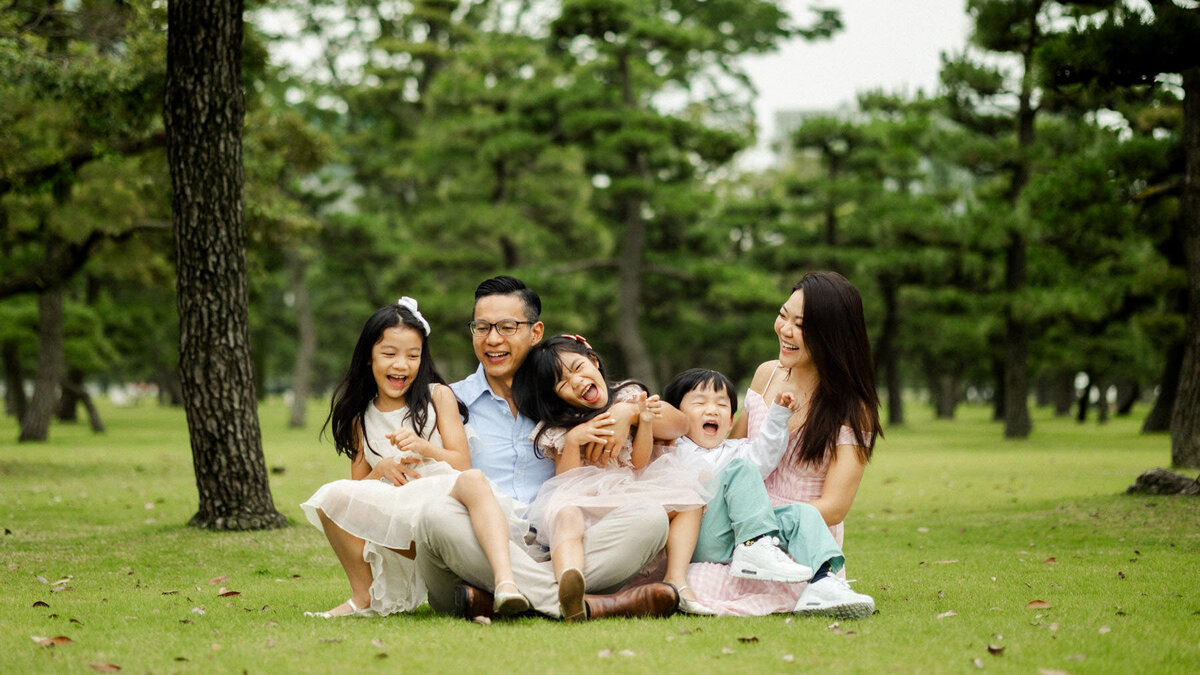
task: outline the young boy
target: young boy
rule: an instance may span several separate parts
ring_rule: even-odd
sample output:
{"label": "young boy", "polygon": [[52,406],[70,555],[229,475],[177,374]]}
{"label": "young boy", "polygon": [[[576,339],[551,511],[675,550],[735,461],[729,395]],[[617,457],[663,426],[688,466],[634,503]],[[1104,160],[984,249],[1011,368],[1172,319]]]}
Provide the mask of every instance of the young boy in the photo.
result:
{"label": "young boy", "polygon": [[[874,610],[873,600],[867,595],[836,593],[836,597],[825,598],[820,581],[844,567],[844,556],[817,509],[808,504],[789,504],[773,508],[762,480],[773,471],[787,448],[788,423],[795,401],[790,393],[782,393],[776,397],[758,435],[753,439],[727,439],[737,402],[732,383],[722,374],[713,370],[691,369],[675,377],[665,388],[662,399],[684,413],[688,424],[686,435],[675,442],[674,451],[679,458],[706,467],[714,477],[709,485],[716,491],[706,508],[692,561],[731,563],[730,576],[770,581],[809,582],[796,611],[804,605],[812,609],[811,613],[832,614],[844,618],[868,617]],[[805,595],[814,596],[805,603]]]}

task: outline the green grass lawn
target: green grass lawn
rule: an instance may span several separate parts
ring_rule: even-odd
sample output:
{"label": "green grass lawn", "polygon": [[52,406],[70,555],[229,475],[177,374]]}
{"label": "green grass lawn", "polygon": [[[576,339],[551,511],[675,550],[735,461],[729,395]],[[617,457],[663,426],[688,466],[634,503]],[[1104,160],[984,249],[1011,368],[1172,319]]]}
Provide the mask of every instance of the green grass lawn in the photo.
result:
{"label": "green grass lawn", "polygon": [[[325,481],[348,476],[349,463],[317,439],[321,406],[313,404],[310,429],[288,430],[283,405],[272,401],[260,411],[275,504],[294,524],[281,531],[215,534],[184,527],[197,505],[184,413],[146,403],[134,408],[103,408],[109,430],[98,437],[79,425],[54,425],[46,444],[18,444],[15,421],[0,417],[0,672],[94,672],[90,664],[112,664],[131,672],[303,672],[427,670],[470,672],[611,671],[879,672],[943,672],[1196,673],[1200,665],[1200,499],[1123,496],[1140,471],[1169,462],[1169,439],[1138,434],[1140,418],[1082,425],[1035,410],[1035,434],[1028,441],[1006,442],[984,409],[962,409],[956,422],[933,421],[928,410],[913,405],[909,427],[890,430],[879,444],[846,527],[847,570],[857,589],[875,596],[878,614],[857,623],[781,615],[752,619],[677,616],[666,620],[614,620],[568,625],[532,618],[477,625],[423,611],[380,619],[324,621],[302,617],[303,610],[328,608],[347,598],[349,588],[321,533],[304,521],[298,504]],[[43,648],[32,637],[66,636],[72,642]]]}

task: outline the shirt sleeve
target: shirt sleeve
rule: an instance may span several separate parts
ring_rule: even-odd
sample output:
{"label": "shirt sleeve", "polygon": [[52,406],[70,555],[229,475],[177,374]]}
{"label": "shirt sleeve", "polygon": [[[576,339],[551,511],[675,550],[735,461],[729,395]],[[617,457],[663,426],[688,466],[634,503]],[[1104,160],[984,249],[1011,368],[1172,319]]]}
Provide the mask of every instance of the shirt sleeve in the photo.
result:
{"label": "shirt sleeve", "polygon": [[758,434],[743,446],[742,456],[756,465],[764,479],[776,468],[788,445],[788,422],[793,412],[786,407],[772,403]]}
{"label": "shirt sleeve", "polygon": [[[565,446],[565,437],[567,430],[565,427],[553,427],[546,430],[537,442],[538,449],[540,449],[547,458],[553,458],[562,454]],[[538,434],[545,426],[545,422],[540,422],[531,433],[529,438],[532,442],[537,438]]]}

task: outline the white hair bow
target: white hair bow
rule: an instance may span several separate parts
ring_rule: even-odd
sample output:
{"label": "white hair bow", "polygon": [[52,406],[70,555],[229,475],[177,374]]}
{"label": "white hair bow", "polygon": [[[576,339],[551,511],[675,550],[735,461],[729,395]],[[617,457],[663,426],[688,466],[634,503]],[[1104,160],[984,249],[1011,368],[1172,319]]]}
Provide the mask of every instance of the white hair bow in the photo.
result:
{"label": "white hair bow", "polygon": [[429,324],[418,309],[418,305],[416,300],[408,296],[403,296],[396,302],[399,306],[404,307],[409,310],[423,327],[425,335],[428,336],[431,331]]}

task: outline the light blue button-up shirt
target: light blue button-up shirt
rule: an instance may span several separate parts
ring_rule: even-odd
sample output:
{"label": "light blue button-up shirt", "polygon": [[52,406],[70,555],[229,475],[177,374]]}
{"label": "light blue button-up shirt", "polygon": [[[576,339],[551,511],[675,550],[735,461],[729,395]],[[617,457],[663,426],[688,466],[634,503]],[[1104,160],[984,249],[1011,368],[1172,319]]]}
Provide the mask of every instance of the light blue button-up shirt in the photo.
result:
{"label": "light blue button-up shirt", "polygon": [[507,401],[492,391],[481,364],[475,373],[450,385],[456,395],[469,409],[468,434],[472,466],[479,469],[506,494],[527,504],[534,500],[543,482],[553,476],[555,471],[554,462],[537,456],[529,438],[536,424],[523,415],[513,416]]}

